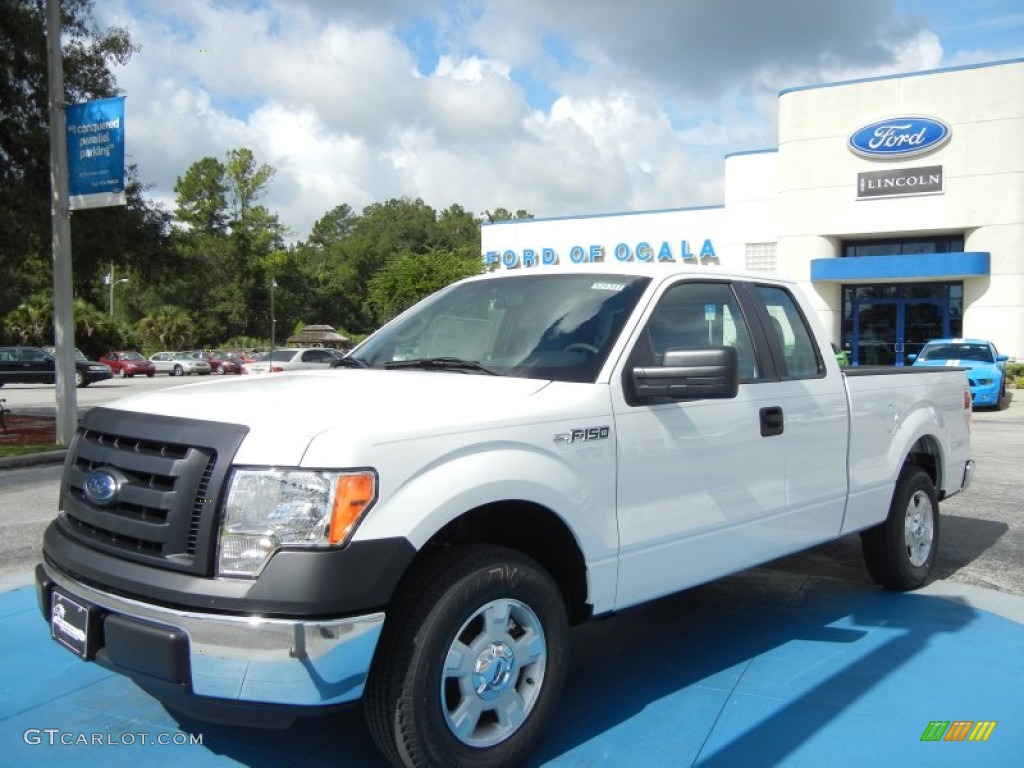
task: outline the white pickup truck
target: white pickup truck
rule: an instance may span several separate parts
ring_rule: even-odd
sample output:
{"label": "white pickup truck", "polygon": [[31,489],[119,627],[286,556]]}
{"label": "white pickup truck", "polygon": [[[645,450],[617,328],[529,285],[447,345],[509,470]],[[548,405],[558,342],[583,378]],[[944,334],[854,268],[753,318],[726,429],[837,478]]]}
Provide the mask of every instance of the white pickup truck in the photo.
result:
{"label": "white pickup truck", "polygon": [[962,369],[840,369],[810,306],[789,281],[700,269],[592,265],[492,273],[451,285],[396,318],[355,349],[339,369],[202,383],[134,396],[86,413],[66,458],[58,516],[46,532],[36,588],[54,639],[82,657],[128,675],[168,705],[197,717],[269,725],[297,713],[323,713],[361,697],[372,737],[394,765],[518,765],[553,717],[567,671],[569,626],[859,531],[868,569],[877,582],[895,589],[914,589],[926,580],[939,543],[939,501],[966,488],[970,477],[970,397]]}

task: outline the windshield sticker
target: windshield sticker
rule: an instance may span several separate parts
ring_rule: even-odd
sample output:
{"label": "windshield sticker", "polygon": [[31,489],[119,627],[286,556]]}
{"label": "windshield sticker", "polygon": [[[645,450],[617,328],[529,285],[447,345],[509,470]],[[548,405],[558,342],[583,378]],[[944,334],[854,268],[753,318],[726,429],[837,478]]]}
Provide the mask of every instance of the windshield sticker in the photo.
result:
{"label": "windshield sticker", "polygon": [[616,292],[621,291],[626,287],[625,284],[621,283],[596,282],[591,287],[592,290],[599,290]]}

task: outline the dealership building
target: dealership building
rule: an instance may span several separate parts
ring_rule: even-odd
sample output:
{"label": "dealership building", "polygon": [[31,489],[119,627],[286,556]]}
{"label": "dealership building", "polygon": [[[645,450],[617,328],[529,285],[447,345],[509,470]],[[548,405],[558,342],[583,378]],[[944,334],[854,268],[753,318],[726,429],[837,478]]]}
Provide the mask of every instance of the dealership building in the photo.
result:
{"label": "dealership building", "polygon": [[688,262],[708,269],[744,270],[788,277],[802,283],[826,327],[857,364],[902,364],[931,337],[964,336],[990,339],[1002,353],[1024,359],[1024,59],[787,89],[779,95],[778,148],[730,154],[724,162],[724,203],[720,206],[498,222],[483,226],[482,247],[485,263],[507,269],[536,269],[553,262],[566,265],[642,261],[652,266]]}

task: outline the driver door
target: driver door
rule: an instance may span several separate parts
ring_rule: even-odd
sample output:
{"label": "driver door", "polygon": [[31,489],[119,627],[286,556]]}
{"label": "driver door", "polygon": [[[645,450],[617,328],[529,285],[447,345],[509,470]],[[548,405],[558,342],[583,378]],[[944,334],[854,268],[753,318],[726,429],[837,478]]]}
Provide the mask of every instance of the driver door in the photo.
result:
{"label": "driver door", "polygon": [[[766,523],[782,513],[786,506],[786,434],[775,418],[781,419],[782,391],[778,377],[769,377],[759,360],[766,351],[762,340],[760,355],[755,349],[750,316],[730,281],[683,282],[668,285],[658,297],[633,341],[620,387],[613,392],[618,454],[617,502],[620,543],[618,606],[623,607],[727,574],[752,562],[764,561],[778,548],[777,532]],[[638,402],[629,394],[628,378],[632,365],[658,365],[667,349],[722,346],[736,346],[740,363],[740,382],[736,398],[662,402]]]}

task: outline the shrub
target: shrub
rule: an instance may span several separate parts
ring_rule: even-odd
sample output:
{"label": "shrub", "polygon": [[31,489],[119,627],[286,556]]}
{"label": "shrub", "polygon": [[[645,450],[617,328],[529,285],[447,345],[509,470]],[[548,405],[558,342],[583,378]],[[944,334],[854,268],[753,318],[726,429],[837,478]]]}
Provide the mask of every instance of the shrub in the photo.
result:
{"label": "shrub", "polygon": [[1007,387],[1018,388],[1024,388],[1024,362],[1016,361],[1012,362],[1008,362],[1006,366]]}

